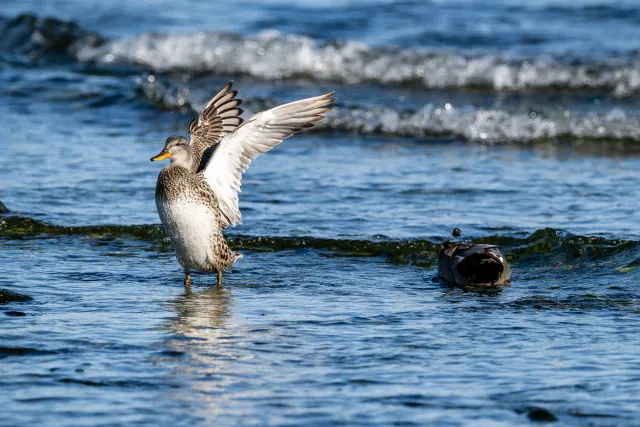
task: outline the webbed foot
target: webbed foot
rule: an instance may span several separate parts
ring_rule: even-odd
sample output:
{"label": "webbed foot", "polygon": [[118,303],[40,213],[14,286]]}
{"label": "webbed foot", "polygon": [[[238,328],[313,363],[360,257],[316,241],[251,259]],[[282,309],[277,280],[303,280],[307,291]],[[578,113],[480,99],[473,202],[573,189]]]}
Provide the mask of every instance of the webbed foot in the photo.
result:
{"label": "webbed foot", "polygon": [[190,286],[191,280],[190,271],[185,271],[185,274],[184,283],[185,290],[188,294],[190,291]]}

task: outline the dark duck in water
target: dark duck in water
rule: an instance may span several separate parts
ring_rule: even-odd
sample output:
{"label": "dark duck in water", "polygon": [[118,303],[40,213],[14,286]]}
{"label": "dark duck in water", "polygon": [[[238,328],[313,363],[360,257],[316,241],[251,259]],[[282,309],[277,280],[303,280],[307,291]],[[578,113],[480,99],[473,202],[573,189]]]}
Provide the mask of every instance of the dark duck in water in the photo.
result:
{"label": "dark duck in water", "polygon": [[456,243],[447,241],[442,244],[438,261],[438,275],[445,280],[460,286],[495,285],[510,285],[511,270],[506,260],[502,255],[497,246],[488,244]]}

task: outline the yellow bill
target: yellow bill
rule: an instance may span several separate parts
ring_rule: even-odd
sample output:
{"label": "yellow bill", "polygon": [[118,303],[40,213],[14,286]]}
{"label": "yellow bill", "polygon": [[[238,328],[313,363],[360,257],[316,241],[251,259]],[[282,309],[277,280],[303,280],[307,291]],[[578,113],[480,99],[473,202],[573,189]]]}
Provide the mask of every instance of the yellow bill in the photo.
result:
{"label": "yellow bill", "polygon": [[166,159],[172,156],[171,155],[168,151],[164,151],[163,149],[163,151],[154,157],[153,157],[149,160],[154,161],[158,161]]}

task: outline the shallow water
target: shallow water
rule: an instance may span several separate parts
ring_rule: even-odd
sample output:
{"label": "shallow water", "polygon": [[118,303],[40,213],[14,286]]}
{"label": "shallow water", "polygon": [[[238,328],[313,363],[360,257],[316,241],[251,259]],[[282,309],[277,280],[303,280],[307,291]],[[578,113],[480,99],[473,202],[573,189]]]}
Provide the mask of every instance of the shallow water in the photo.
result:
{"label": "shallow water", "polygon": [[[509,425],[526,424],[534,407],[549,410],[564,425],[635,425],[639,423],[640,230],[638,226],[640,142],[637,5],[584,0],[570,5],[549,0],[525,7],[516,2],[379,2],[339,1],[312,8],[296,1],[246,2],[238,9],[221,2],[196,3],[140,2],[125,8],[119,2],[9,2],[0,7],[0,122],[4,130],[0,163],[0,199],[11,211],[0,217],[0,287],[34,298],[0,305],[0,425],[232,424],[306,425]],[[225,289],[215,289],[215,276],[195,275],[191,293],[185,295],[180,268],[157,218],[152,194],[160,165],[148,161],[170,134],[184,134],[191,118],[228,79],[233,79],[249,112],[336,89],[338,107],[316,131],[294,137],[253,163],[243,179],[242,224],[227,233],[232,246],[245,255],[225,276]],[[464,239],[500,244],[513,269],[512,286],[501,289],[459,289],[435,280],[437,249],[454,227],[461,227]]]}

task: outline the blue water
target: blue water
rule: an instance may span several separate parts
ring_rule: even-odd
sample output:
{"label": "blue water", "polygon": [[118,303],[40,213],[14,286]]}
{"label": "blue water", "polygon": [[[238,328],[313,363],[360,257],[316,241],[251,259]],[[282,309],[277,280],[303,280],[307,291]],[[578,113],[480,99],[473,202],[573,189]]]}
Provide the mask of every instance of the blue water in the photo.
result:
{"label": "blue water", "polygon": [[[4,135],[0,143],[0,199],[10,211],[0,215],[0,288],[29,296],[31,300],[0,303],[0,401],[2,426],[61,425],[521,425],[535,422],[537,408],[547,410],[562,425],[636,425],[640,423],[639,317],[640,211],[640,7],[633,1],[431,1],[331,1],[310,7],[306,2],[27,1],[0,4],[0,121]],[[295,136],[254,162],[244,177],[240,204],[244,223],[226,233],[232,246],[245,255],[225,276],[224,289],[215,288],[215,277],[195,274],[191,293],[182,288],[182,272],[158,220],[153,196],[159,165],[148,161],[170,134],[186,134],[188,123],[215,92],[232,78],[248,114],[285,102],[335,90],[338,105],[317,130]],[[437,249],[456,226],[462,229],[462,239],[499,244],[513,268],[512,286],[499,289],[454,287],[436,280]]]}

